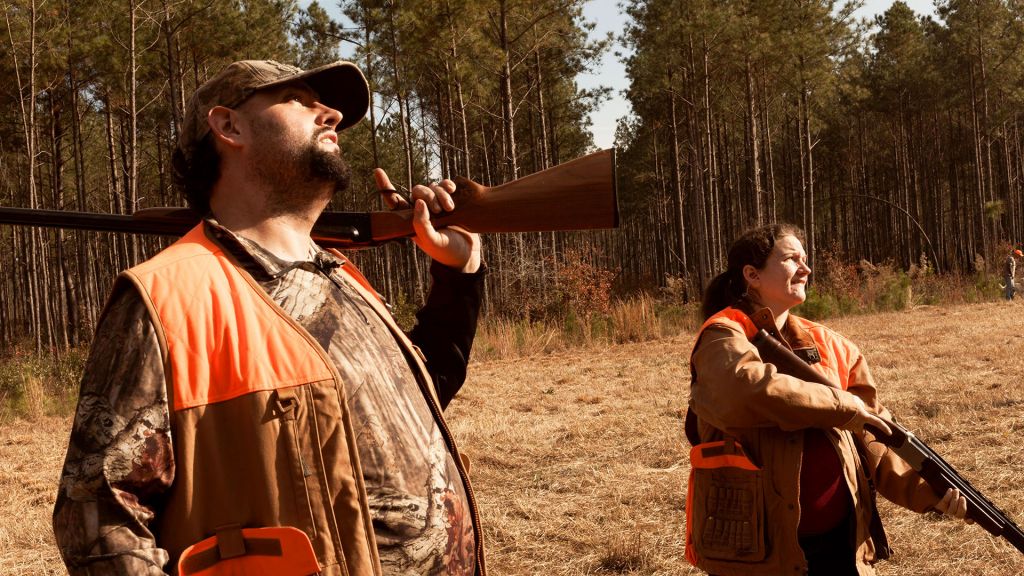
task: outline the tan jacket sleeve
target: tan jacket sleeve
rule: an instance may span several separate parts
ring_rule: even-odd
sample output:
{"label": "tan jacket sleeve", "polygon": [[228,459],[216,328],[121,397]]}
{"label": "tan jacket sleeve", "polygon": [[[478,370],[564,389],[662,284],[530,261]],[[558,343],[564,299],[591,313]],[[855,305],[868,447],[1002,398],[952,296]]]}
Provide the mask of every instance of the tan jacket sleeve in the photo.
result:
{"label": "tan jacket sleeve", "polygon": [[698,416],[714,427],[727,432],[731,429],[774,426],[786,430],[839,427],[850,421],[857,409],[851,393],[813,383],[806,382],[778,372],[774,366],[763,362],[754,346],[741,331],[725,325],[717,324],[706,328],[702,334],[692,357],[695,379],[691,388],[690,406]]}
{"label": "tan jacket sleeve", "polygon": [[[867,451],[868,466],[878,492],[891,502],[917,512],[924,512],[934,508],[940,499],[926,482],[905,462],[897,455],[882,444],[874,441],[874,437],[866,431],[863,436]],[[892,414],[877,399],[877,389],[865,359],[858,352],[850,371],[848,390],[861,398],[869,409],[885,419],[892,420]]]}

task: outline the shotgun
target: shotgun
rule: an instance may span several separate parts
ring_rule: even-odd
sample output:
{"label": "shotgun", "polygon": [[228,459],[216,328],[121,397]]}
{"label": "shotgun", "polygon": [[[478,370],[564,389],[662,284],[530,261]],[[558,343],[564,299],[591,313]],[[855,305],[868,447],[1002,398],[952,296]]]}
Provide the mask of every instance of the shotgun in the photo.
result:
{"label": "shotgun", "polygon": [[[536,232],[614,228],[618,225],[615,151],[612,147],[494,187],[487,187],[463,177],[455,177],[456,189],[453,196],[457,206],[454,211],[431,216],[434,227],[458,226],[471,232],[486,233],[509,232]],[[131,215],[123,215],[15,208],[0,208],[0,224],[7,224],[172,236],[181,236],[201,221],[201,216],[188,208],[161,207],[142,209]],[[314,226],[311,236],[320,246],[332,248],[366,248],[413,235],[413,209],[375,212],[324,212]]]}
{"label": "shotgun", "polygon": [[[912,467],[932,488],[937,494],[942,495],[950,488],[957,488],[967,501],[967,516],[995,537],[1004,537],[1019,551],[1024,553],[1024,532],[1018,525],[977,490],[937,453],[907,429],[893,421],[884,420],[893,432],[888,435],[870,425],[864,427],[880,442],[888,447]],[[775,365],[779,372],[790,375],[802,380],[836,388],[840,388],[768,333],[762,328],[752,340],[763,361]]]}

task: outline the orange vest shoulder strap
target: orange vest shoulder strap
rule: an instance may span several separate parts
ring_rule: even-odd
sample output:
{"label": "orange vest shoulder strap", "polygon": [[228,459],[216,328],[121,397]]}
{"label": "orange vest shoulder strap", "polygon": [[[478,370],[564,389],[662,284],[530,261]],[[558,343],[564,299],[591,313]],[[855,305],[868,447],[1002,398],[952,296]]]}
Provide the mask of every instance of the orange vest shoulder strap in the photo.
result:
{"label": "orange vest shoulder strap", "polygon": [[848,389],[850,372],[853,368],[853,364],[860,355],[858,350],[853,343],[822,324],[801,317],[793,316],[801,328],[811,335],[820,354],[821,360],[815,367],[840,384],[843,390]]}
{"label": "orange vest shoulder strap", "polygon": [[740,328],[744,333],[748,339],[752,338],[757,334],[758,330],[755,324],[745,313],[738,309],[732,307],[728,307],[720,311],[707,319],[701,327],[699,332],[701,333],[707,328],[714,324],[722,324]]}
{"label": "orange vest shoulder strap", "polygon": [[333,378],[333,373],[325,353],[287,313],[275,304],[252,277],[240,270],[206,234],[201,223],[174,244],[144,263],[121,274],[135,285],[150,311],[154,323],[164,335],[173,409],[180,410],[231,399],[252,392],[274,390]]}

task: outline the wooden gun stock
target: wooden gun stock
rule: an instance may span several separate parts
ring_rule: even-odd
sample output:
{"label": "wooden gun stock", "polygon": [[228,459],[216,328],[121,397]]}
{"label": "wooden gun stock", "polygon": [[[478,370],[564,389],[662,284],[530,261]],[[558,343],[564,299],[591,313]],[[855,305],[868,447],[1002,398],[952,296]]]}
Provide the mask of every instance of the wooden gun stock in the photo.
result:
{"label": "wooden gun stock", "polygon": [[[885,420],[893,434],[887,434],[870,425],[865,427],[878,441],[885,445],[911,466],[932,488],[937,494],[942,495],[950,488],[957,488],[967,501],[967,517],[973,520],[992,535],[1005,538],[1019,551],[1024,553],[1024,531],[1011,519],[976,489],[937,453],[903,426],[893,421]],[[763,361],[774,365],[780,373],[788,374],[799,379],[836,388],[841,387],[827,378],[762,329],[752,340]]]}
{"label": "wooden gun stock", "polygon": [[[608,149],[493,187],[486,187],[466,178],[456,177],[455,208],[452,212],[431,216],[435,227],[456,226],[478,233],[517,232],[534,232],[612,228],[618,226],[618,215],[614,149]],[[200,216],[187,208],[149,208],[138,211],[131,216],[13,208],[0,208],[0,224],[10,224],[175,236],[183,235],[200,221]],[[326,212],[317,220],[311,235],[323,247],[354,248],[371,247],[414,234],[412,225],[413,209],[385,212]]]}
{"label": "wooden gun stock", "polygon": [[[455,177],[457,188],[453,195],[456,205],[455,211],[431,217],[435,226],[458,226],[472,232],[486,233],[503,232],[525,232],[614,228],[618,223],[615,177],[615,150],[608,149],[493,187],[486,187],[463,177]],[[412,235],[412,210],[391,211],[371,214],[373,236],[384,240]]]}

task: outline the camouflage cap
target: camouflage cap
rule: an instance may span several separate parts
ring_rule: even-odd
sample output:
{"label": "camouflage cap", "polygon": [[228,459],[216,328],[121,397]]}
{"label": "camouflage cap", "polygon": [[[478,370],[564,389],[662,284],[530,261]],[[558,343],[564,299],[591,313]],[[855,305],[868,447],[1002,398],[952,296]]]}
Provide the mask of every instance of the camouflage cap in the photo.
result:
{"label": "camouflage cap", "polygon": [[345,61],[339,61],[306,71],[296,67],[269,60],[246,60],[232,63],[218,74],[201,85],[189,100],[178,139],[178,149],[189,159],[194,150],[210,131],[207,118],[209,112],[214,106],[237,107],[256,91],[295,81],[304,81],[317,92],[322,103],[341,112],[342,118],[337,130],[345,129],[359,122],[366,114],[369,104],[369,88],[364,76],[355,64]]}

